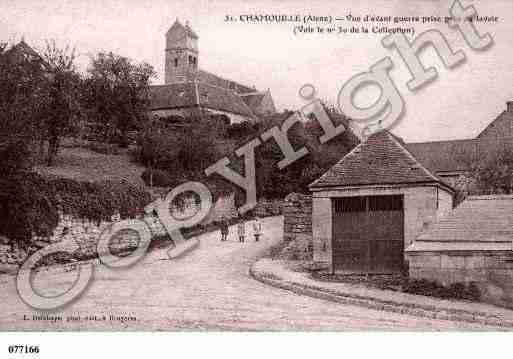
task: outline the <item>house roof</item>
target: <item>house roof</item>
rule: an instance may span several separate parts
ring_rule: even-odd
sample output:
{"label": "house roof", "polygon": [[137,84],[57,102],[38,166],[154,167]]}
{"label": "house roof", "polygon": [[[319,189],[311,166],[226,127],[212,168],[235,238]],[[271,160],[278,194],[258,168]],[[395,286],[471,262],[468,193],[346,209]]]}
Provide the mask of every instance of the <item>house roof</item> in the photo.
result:
{"label": "house roof", "polygon": [[511,107],[513,107],[509,101],[507,111],[504,111],[494,120],[480,132],[477,138],[482,139],[494,139],[506,137],[513,138],[513,111],[511,111]]}
{"label": "house roof", "polygon": [[409,143],[405,145],[411,153],[426,167],[434,173],[445,172],[459,172],[469,170],[473,161],[482,158],[499,150],[508,149],[513,149],[513,102],[508,102],[506,111],[504,111],[485,128],[476,138],[460,140],[427,142],[421,143]]}
{"label": "house roof", "polygon": [[178,83],[156,86],[151,86],[151,102],[150,106],[152,110],[161,109],[186,108],[201,106],[210,109],[223,111],[241,115],[252,118],[255,117],[252,111],[237,94],[230,90],[204,83],[191,82],[185,83]]}
{"label": "house roof", "polygon": [[436,250],[451,249],[455,250],[470,249],[480,250],[484,248],[478,243],[485,243],[487,249],[504,249],[504,246],[494,246],[501,243],[506,244],[507,249],[512,249],[513,229],[513,195],[492,195],[488,196],[470,196],[449,214],[439,220],[418,236],[410,250]]}
{"label": "house roof", "polygon": [[407,143],[406,146],[413,156],[427,168],[434,173],[441,172],[464,171],[469,169],[472,161],[478,155],[479,147],[479,140],[475,139],[467,139],[465,140],[439,141],[434,142],[414,143]]}
{"label": "house roof", "polygon": [[409,143],[405,144],[408,149],[415,157],[420,162],[433,173],[438,174],[442,172],[461,172],[470,170],[473,162],[495,154],[499,151],[506,149],[513,150],[513,137],[501,137],[499,138],[481,138],[461,140],[443,141],[420,143]]}
{"label": "house roof", "polygon": [[370,136],[367,140],[356,147],[323,175],[309,186],[314,188],[367,185],[386,184],[429,183],[442,183],[440,179],[434,175],[427,169],[407,150],[402,142],[388,131],[384,130]]}

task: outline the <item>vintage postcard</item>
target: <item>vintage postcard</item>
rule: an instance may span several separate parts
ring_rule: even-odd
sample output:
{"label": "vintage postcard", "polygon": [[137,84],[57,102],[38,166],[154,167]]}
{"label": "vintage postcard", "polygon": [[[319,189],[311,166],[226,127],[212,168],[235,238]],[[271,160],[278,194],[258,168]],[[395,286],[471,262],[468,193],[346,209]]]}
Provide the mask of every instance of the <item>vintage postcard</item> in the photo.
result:
{"label": "vintage postcard", "polygon": [[[513,26],[513,1],[479,0],[243,1],[19,0],[0,3],[0,332],[245,331],[510,331],[513,327]],[[38,344],[20,341],[0,350],[11,358],[38,353]]]}

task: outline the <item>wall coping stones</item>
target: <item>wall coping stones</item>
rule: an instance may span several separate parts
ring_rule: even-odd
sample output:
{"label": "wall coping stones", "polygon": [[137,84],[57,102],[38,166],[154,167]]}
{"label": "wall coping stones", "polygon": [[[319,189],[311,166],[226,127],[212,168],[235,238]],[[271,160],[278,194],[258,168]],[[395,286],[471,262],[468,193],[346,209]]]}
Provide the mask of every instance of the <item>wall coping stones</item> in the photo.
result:
{"label": "wall coping stones", "polygon": [[507,251],[511,252],[513,249],[513,241],[509,242],[500,241],[494,242],[450,242],[428,241],[420,241],[416,240],[404,250],[411,255],[417,252],[428,252],[435,253],[433,252],[441,253],[458,251],[461,252],[468,252],[470,256],[473,252],[482,252],[491,251],[495,252],[500,251]]}

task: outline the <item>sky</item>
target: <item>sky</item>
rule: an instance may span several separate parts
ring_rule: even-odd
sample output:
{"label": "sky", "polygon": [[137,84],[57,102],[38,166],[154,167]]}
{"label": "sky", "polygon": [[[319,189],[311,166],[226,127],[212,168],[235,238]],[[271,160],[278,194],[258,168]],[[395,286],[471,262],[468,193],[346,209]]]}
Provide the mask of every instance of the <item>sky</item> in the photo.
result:
{"label": "sky", "polygon": [[[291,23],[257,23],[225,22],[225,15],[236,17],[247,14],[294,14],[319,16],[376,15],[411,16],[447,15],[451,0],[363,0],[355,1],[257,0],[253,1],[233,0],[214,1],[128,0],[2,0],[0,4],[0,40],[14,42],[22,38],[37,50],[43,48],[45,40],[54,39],[62,46],[69,45],[76,47],[80,69],[85,70],[90,57],[100,51],[110,51],[154,66],[159,75],[154,84],[163,84],[165,33],[178,17],[182,22],[188,21],[199,37],[199,65],[202,69],[262,90],[270,90],[279,109],[297,109],[306,103],[297,94],[304,84],[314,84],[319,97],[334,103],[343,84],[356,74],[369,70],[372,65],[388,55],[395,63],[391,75],[406,104],[406,114],[393,132],[407,140],[413,142],[474,137],[506,108],[506,101],[513,101],[513,0],[462,1],[463,5],[474,5],[480,15],[499,16],[499,22],[492,24],[477,23],[476,27],[482,33],[488,32],[494,40],[494,45],[486,51],[476,52],[469,48],[458,33],[442,24],[415,25],[416,34],[432,28],[440,30],[446,37],[454,50],[463,50],[467,59],[464,64],[449,70],[445,68],[432,49],[426,49],[420,57],[427,66],[436,66],[439,74],[435,81],[414,92],[409,91],[405,84],[411,76],[397,53],[381,46],[382,34],[304,34],[294,35]],[[371,105],[380,93],[370,88],[355,99],[361,105]]]}

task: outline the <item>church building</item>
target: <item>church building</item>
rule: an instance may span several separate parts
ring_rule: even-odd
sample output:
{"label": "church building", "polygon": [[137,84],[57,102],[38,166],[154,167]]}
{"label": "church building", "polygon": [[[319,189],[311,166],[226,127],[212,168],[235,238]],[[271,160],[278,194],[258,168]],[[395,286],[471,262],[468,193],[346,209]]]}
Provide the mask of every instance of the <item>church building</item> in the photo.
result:
{"label": "church building", "polygon": [[185,26],[177,19],[166,34],[165,63],[165,84],[151,87],[152,94],[151,107],[151,113],[155,117],[183,116],[181,117],[204,115],[202,114],[225,115],[233,124],[256,119],[274,114],[276,110],[272,96],[269,90],[263,91],[221,77],[203,70],[199,69],[199,57],[198,36],[186,22]]}

